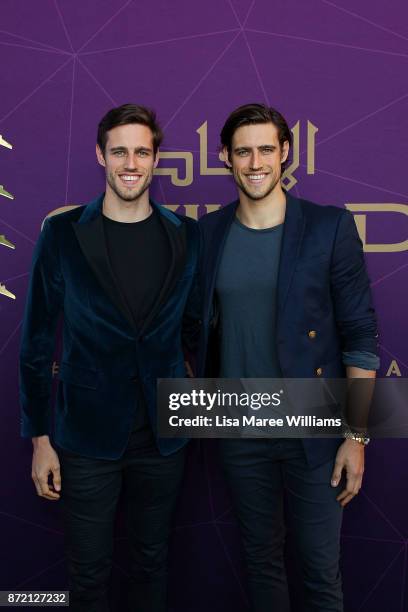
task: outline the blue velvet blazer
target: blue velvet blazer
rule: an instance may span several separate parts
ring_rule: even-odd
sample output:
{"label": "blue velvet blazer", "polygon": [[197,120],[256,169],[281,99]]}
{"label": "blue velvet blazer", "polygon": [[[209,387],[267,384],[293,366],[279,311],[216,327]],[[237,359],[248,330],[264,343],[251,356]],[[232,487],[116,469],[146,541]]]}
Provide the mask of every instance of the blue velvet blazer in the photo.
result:
{"label": "blue velvet blazer", "polygon": [[[63,352],[60,366],[55,415],[55,442],[63,448],[86,456],[111,459],[119,457],[125,449],[137,410],[135,384],[141,385],[153,429],[156,433],[156,378],[161,377],[184,377],[185,373],[182,339],[182,320],[194,319],[197,262],[198,258],[198,225],[193,219],[174,214],[155,202],[150,202],[158,212],[171,246],[171,259],[167,276],[157,300],[141,330],[136,328],[126,304],[117,288],[109,263],[103,231],[102,209],[103,195],[89,204],[47,219],[34,253],[21,342],[20,379],[22,414],[22,435],[28,437],[52,433],[51,388],[51,369],[58,318],[63,313]],[[181,439],[158,439],[157,444],[162,454],[171,454],[186,443]]]}
{"label": "blue velvet blazer", "polygon": [[[341,353],[357,351],[377,352],[377,333],[376,320],[362,246],[353,217],[349,211],[332,206],[321,206],[286,194],[287,202],[278,275],[278,307],[275,339],[271,338],[277,345],[280,367],[285,378],[307,378],[318,376],[337,379],[346,375]],[[198,364],[198,376],[217,376],[219,348],[218,343],[218,315],[214,297],[214,286],[227,234],[235,215],[238,202],[234,202],[222,209],[202,217],[199,222],[202,244],[202,254],[200,258],[200,276],[202,280],[203,321]],[[336,439],[304,439],[303,443],[309,463],[317,465],[333,455],[339,444]]]}

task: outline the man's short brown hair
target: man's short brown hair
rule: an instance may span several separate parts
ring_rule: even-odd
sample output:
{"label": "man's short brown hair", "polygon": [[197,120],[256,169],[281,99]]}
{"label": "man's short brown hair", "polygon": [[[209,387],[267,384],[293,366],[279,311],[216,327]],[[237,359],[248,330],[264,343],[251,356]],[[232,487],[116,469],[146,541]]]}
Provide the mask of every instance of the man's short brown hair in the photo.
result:
{"label": "man's short brown hair", "polygon": [[156,116],[154,111],[144,106],[133,104],[124,104],[124,105],[111,109],[101,120],[98,126],[97,139],[97,143],[104,155],[107,139],[107,132],[115,127],[128,124],[139,124],[147,126],[151,130],[153,138],[153,146],[155,155],[163,139],[163,134],[160,126],[157,121]]}
{"label": "man's short brown hair", "polygon": [[[237,129],[243,126],[257,124],[272,123],[278,129],[278,137],[281,149],[286,140],[291,148],[292,144],[292,134],[285,119],[281,113],[275,109],[262,104],[254,103],[240,106],[231,113],[227,119],[221,131],[220,137],[222,147],[227,148],[229,158],[231,154],[233,135]],[[286,161],[281,166],[282,174],[285,168]]]}

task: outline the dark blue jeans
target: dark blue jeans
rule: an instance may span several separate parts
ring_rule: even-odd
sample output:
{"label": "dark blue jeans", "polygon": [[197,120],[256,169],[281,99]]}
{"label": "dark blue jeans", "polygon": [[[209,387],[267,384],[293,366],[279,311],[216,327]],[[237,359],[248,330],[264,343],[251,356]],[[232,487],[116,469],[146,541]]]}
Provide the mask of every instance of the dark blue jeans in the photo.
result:
{"label": "dark blue jeans", "polygon": [[166,457],[161,456],[153,443],[141,442],[140,434],[132,434],[127,449],[121,458],[114,461],[88,458],[59,449],[62,477],[62,493],[70,585],[70,609],[74,612],[105,612],[109,610],[107,592],[112,563],[114,522],[119,495],[123,490],[131,563],[130,573],[129,608],[130,612],[165,612],[167,588],[167,554],[171,520],[181,482],[184,465],[184,449]]}
{"label": "dark blue jeans", "polygon": [[342,612],[343,602],[339,565],[342,510],[335,498],[344,485],[332,489],[330,481],[335,459],[312,469],[308,467],[301,442],[294,439],[220,439],[219,447],[223,464],[241,531],[247,567],[251,602],[253,612],[287,612],[290,608],[284,560],[285,527],[284,512],[284,496],[287,501],[288,520],[293,534],[302,571],[304,590],[304,610],[310,612]]}

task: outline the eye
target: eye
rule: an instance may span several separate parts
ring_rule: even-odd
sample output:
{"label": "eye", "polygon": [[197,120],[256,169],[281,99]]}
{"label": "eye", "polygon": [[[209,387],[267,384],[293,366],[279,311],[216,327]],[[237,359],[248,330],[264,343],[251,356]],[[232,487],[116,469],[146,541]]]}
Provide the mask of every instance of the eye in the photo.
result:
{"label": "eye", "polygon": [[273,153],[274,149],[270,147],[266,147],[262,149],[262,152],[266,154],[270,154]]}
{"label": "eye", "polygon": [[139,156],[142,157],[146,157],[150,154],[146,151],[142,150],[140,151],[139,152]]}
{"label": "eye", "polygon": [[238,156],[243,157],[247,155],[248,153],[248,151],[246,150],[239,150],[237,153]]}
{"label": "eye", "polygon": [[115,156],[119,157],[124,155],[124,151],[115,151],[113,152],[114,156]]}

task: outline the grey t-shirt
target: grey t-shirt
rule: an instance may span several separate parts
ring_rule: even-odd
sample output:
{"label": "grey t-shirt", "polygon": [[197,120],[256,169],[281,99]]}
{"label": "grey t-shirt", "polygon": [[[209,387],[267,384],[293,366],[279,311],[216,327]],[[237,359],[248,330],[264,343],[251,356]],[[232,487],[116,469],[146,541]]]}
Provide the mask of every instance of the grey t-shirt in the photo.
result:
{"label": "grey t-shirt", "polygon": [[277,354],[275,332],[276,328],[277,284],[280,251],[283,229],[283,224],[270,228],[259,230],[246,227],[235,218],[228,233],[217,276],[215,288],[220,310],[221,340],[221,358],[220,377],[265,377],[272,378],[281,376]]}

